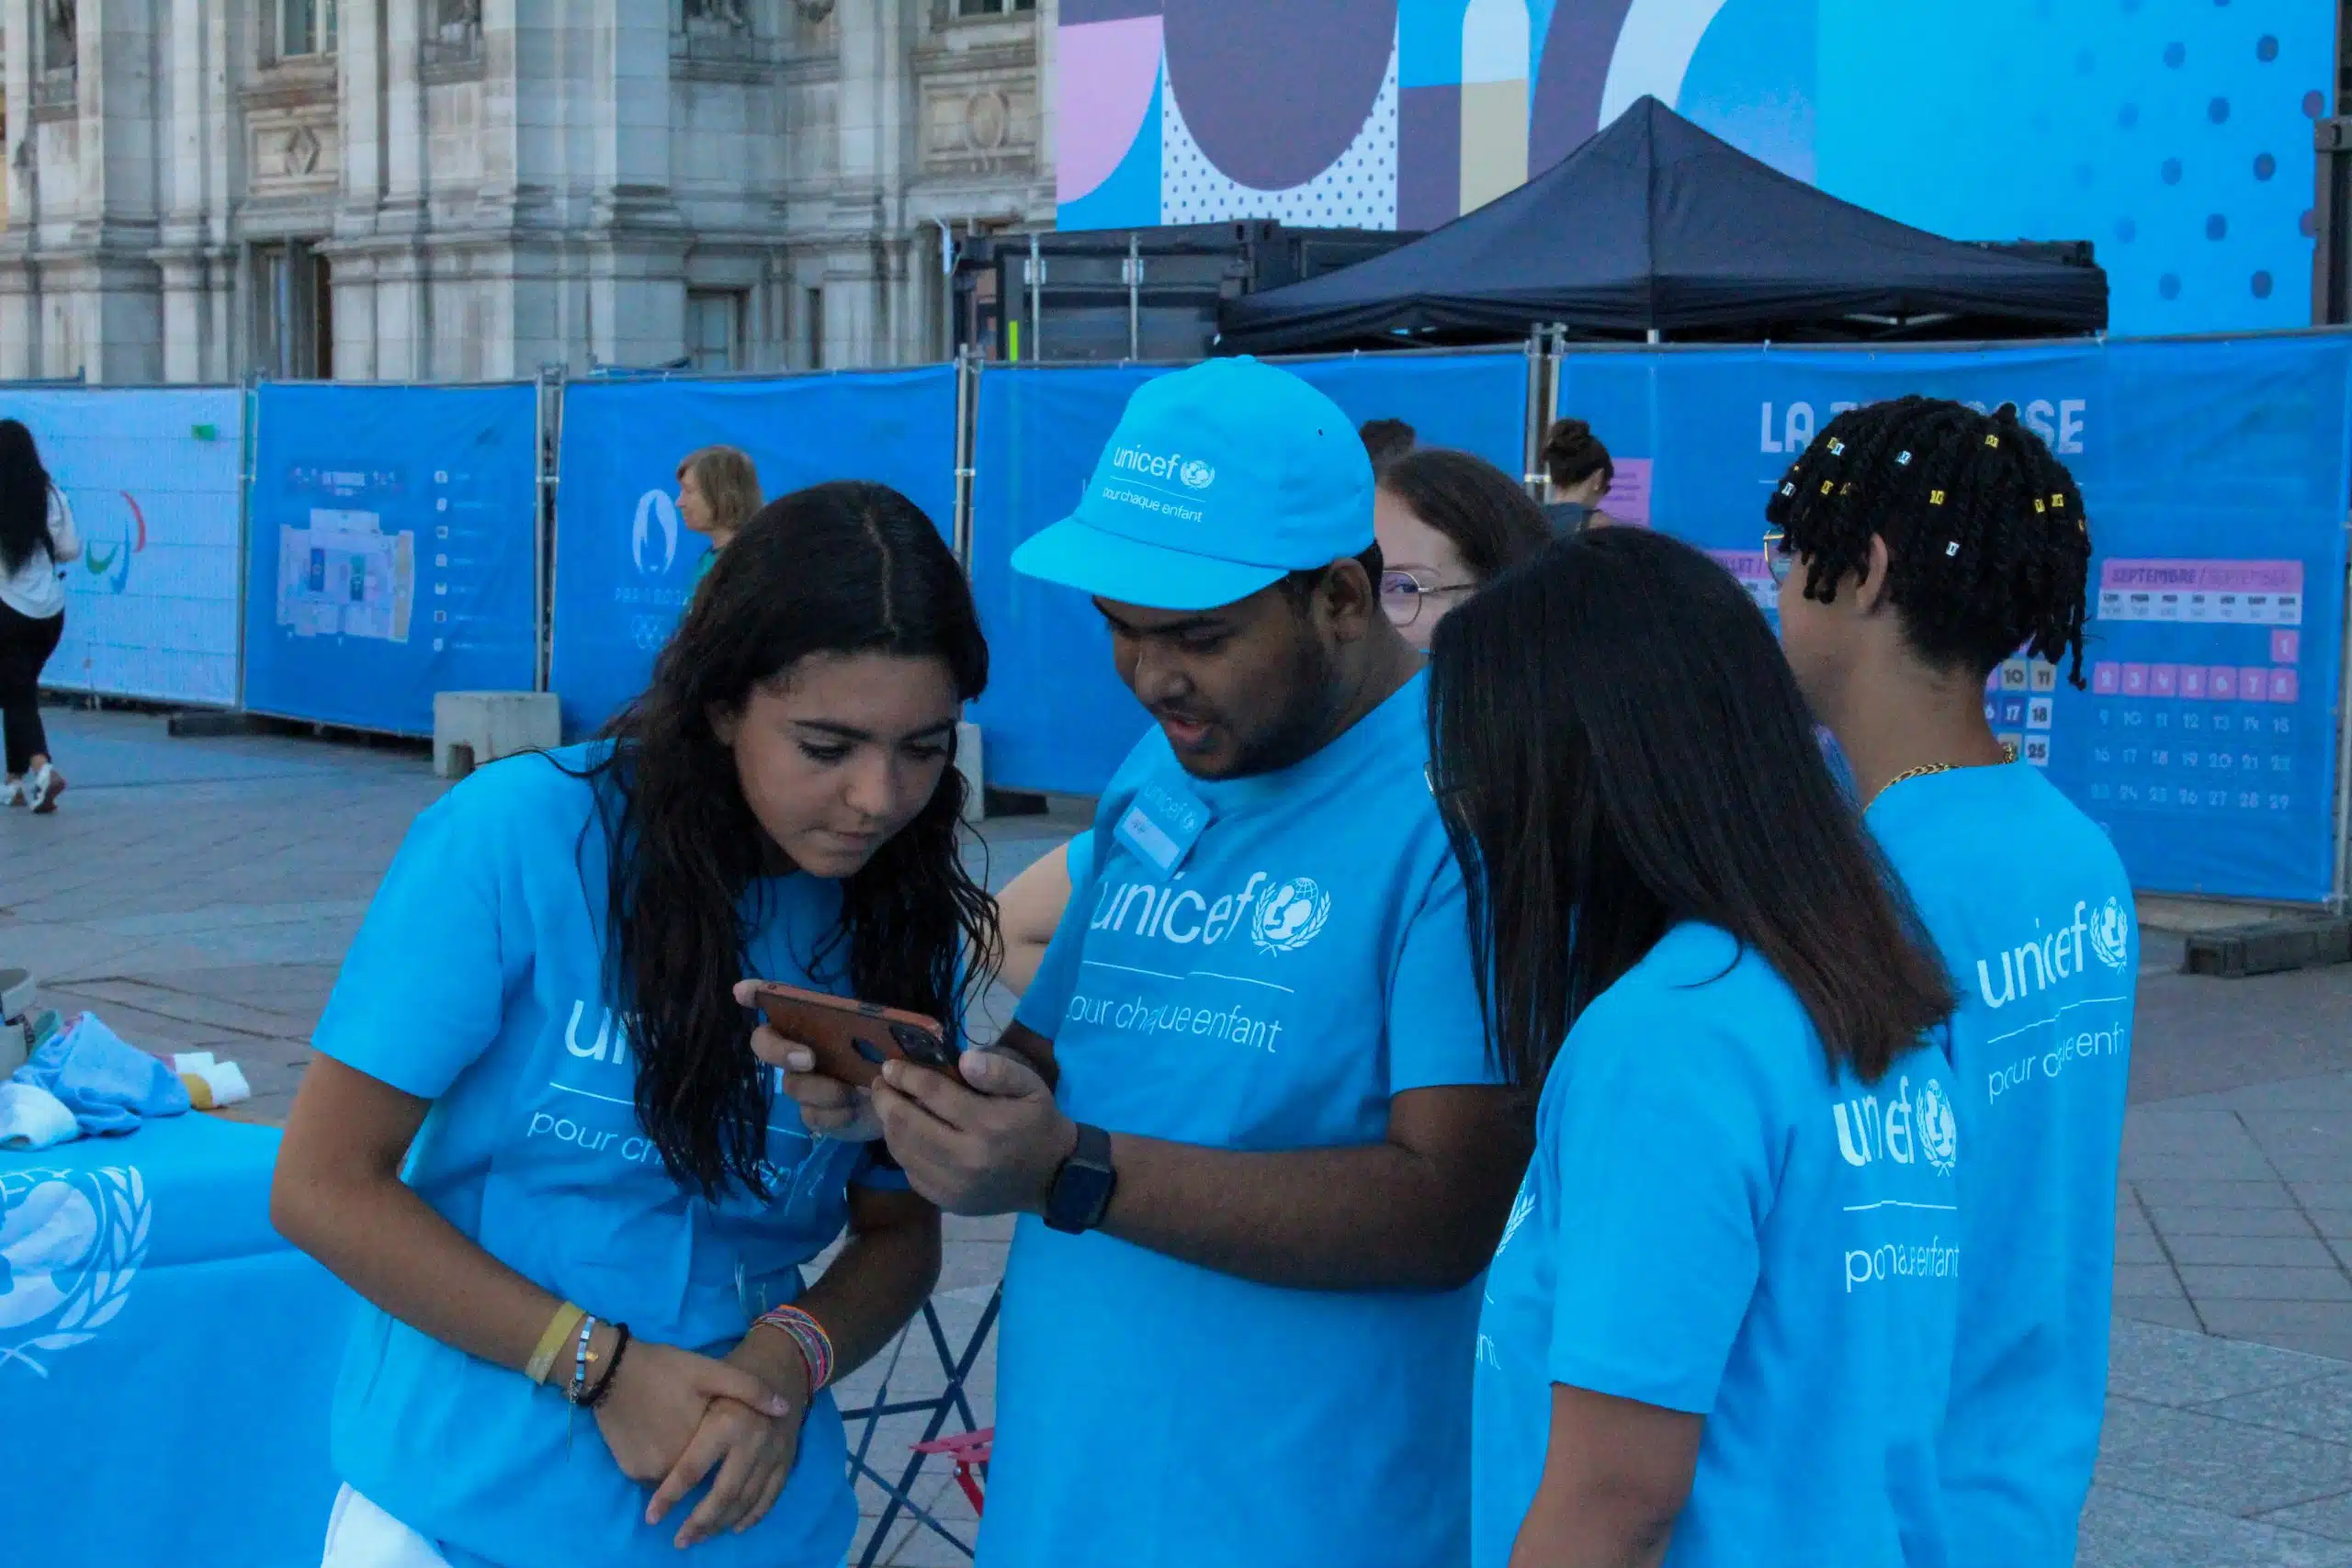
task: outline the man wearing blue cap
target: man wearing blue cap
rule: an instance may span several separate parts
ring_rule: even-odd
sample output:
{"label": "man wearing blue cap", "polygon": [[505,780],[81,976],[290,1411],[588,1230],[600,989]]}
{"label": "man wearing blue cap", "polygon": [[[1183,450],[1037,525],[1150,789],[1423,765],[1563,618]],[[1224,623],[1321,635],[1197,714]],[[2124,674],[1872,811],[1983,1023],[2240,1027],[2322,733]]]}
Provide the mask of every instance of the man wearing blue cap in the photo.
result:
{"label": "man wearing blue cap", "polygon": [[[1078,510],[1014,553],[1017,570],[1090,593],[1110,626],[1119,673],[1159,722],[1107,786],[1094,829],[1094,873],[1074,894],[1015,1022],[996,1048],[966,1055],[963,1080],[895,1063],[874,1092],[874,1111],[914,1187],[954,1213],[1023,1213],[1008,1268],[999,1362],[999,1423],[979,1553],[982,1564],[1434,1566],[1467,1554],[1467,1422],[1478,1291],[1525,1159],[1525,1133],[1487,1063],[1458,871],[1427,783],[1422,662],[1380,612],[1371,466],[1353,426],[1330,400],[1291,374],[1243,358],[1216,361],[1152,381],[1136,392]],[[788,1079],[813,1124],[847,1129],[849,1097],[827,1079]]]}

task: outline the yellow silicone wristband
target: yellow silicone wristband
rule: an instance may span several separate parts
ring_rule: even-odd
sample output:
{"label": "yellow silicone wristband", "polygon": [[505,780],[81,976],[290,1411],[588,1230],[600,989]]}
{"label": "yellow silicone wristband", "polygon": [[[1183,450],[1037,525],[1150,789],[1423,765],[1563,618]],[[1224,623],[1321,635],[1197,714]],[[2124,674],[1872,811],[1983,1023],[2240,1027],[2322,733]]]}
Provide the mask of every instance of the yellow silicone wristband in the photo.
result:
{"label": "yellow silicone wristband", "polygon": [[525,1369],[525,1375],[537,1384],[544,1385],[551,1373],[558,1355],[569,1341],[580,1322],[586,1316],[584,1310],[566,1301],[558,1310],[548,1325]]}

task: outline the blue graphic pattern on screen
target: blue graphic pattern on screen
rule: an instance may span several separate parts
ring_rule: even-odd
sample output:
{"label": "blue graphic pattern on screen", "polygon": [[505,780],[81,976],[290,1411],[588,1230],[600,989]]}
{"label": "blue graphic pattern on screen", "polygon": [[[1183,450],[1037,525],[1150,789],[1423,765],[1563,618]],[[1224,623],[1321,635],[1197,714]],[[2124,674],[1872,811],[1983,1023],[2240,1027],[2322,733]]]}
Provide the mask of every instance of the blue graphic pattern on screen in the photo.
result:
{"label": "blue graphic pattern on screen", "polygon": [[[1009,565],[1015,547],[1075,507],[1132,391],[1164,370],[1124,367],[989,369],[979,379],[973,584],[991,650],[992,684],[974,713],[984,732],[986,776],[1005,788],[1097,794],[1150,722],[1113,670],[1108,635],[1090,600],[1071,590],[1019,577]],[[1332,398],[1356,425],[1375,418],[1401,418],[1415,427],[1419,444],[1468,449],[1516,476],[1522,465],[1527,371],[1523,356],[1510,355],[1320,358],[1284,365]]]}
{"label": "blue graphic pattern on screen", "polygon": [[551,685],[561,696],[565,733],[574,737],[593,731],[641,689],[690,597],[706,545],[681,525],[675,505],[677,464],[696,448],[723,443],[749,453],[769,500],[827,480],[858,479],[891,485],[922,507],[946,536],[953,528],[956,400],[954,368],[942,366],[910,370],[736,381],[616,380],[571,385],[566,389],[560,467]]}
{"label": "blue graphic pattern on screen", "polygon": [[2096,550],[2082,692],[2053,668],[2018,659],[1996,671],[1985,697],[1993,726],[2109,832],[2139,888],[2316,902],[2331,892],[2335,708],[2342,652],[2345,498],[2352,490],[2346,423],[2352,340],[2313,334],[2210,344],[2133,343],[1963,354],[1775,351],[1578,354],[1563,367],[1560,410],[1589,419],[1617,458],[1651,459],[1650,519],[1717,555],[1768,607],[1773,598],[1761,551],[1763,502],[1791,460],[1839,407],[1918,391],[1991,405],[2012,400],[2073,470],[2087,504]]}
{"label": "blue graphic pattern on screen", "polygon": [[[1886,6],[1879,0],[1823,0],[1818,8],[1815,176],[1822,189],[1938,232],[1966,239],[2090,239],[2111,276],[2111,329],[2127,333],[2298,327],[2309,323],[2313,178],[2312,129],[2333,75],[2332,6],[2167,0],[1984,0],[1973,5]],[[1738,77],[1685,82],[1683,108],[1739,96]],[[1714,26],[1736,26],[1734,12],[1785,9],[1762,0],[1734,0]]]}
{"label": "blue graphic pattern on screen", "polygon": [[259,389],[247,574],[245,705],[257,712],[392,733],[430,735],[434,694],[446,690],[531,690],[535,683],[534,538],[537,524],[537,388],[380,387],[267,383]]}

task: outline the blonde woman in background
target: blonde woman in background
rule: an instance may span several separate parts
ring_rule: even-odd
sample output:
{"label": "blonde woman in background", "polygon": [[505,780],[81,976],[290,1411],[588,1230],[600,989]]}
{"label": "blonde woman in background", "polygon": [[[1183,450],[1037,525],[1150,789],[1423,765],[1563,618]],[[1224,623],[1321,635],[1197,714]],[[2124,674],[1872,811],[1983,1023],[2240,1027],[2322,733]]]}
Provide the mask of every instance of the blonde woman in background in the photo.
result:
{"label": "blonde woman in background", "polygon": [[760,482],[753,462],[746,453],[730,446],[713,446],[698,449],[682,460],[676,471],[679,517],[686,528],[709,539],[710,547],[696,567],[695,581],[697,587],[722,550],[763,503]]}

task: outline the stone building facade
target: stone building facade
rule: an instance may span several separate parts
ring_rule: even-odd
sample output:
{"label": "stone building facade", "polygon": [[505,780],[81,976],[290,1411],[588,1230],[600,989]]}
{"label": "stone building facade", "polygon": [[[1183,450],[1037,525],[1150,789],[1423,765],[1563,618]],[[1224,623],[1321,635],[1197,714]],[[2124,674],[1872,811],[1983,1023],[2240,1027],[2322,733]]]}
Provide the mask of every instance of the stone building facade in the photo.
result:
{"label": "stone building facade", "polygon": [[1053,0],[0,0],[7,198],[0,241],[0,378],[85,377],[101,382],[231,380],[251,368],[272,376],[440,381],[527,378],[548,364],[762,370],[940,358],[948,343],[944,238],[1052,223]]}

